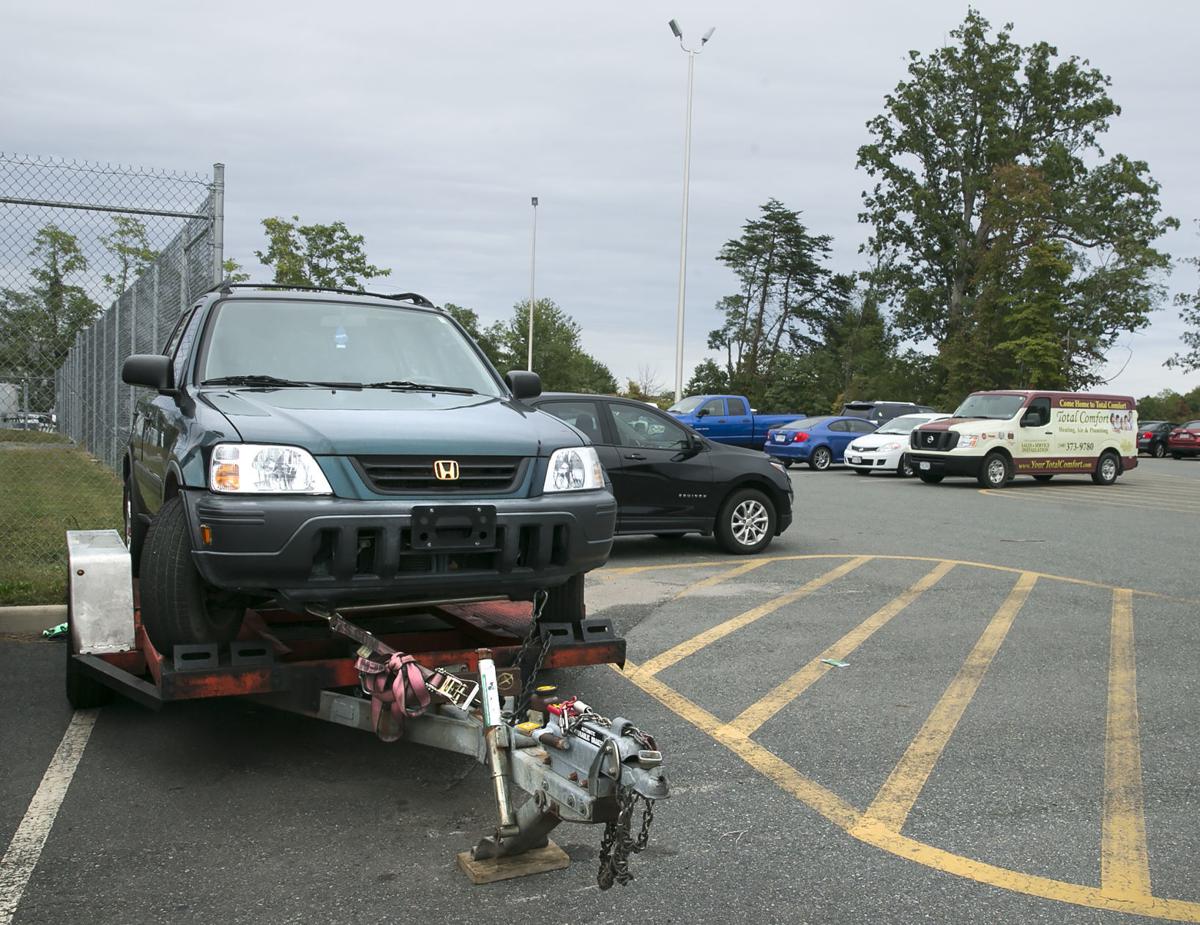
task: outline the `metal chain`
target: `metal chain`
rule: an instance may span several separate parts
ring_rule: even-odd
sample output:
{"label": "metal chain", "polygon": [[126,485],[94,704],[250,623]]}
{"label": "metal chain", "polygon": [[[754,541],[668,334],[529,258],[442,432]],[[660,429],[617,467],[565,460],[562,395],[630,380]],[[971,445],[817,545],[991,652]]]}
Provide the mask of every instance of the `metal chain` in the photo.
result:
{"label": "metal chain", "polygon": [[[598,886],[602,890],[608,890],[615,883],[625,885],[635,877],[629,869],[629,858],[631,854],[639,853],[647,847],[652,822],[654,801],[635,793],[629,786],[621,789],[618,794],[618,815],[616,820],[611,820],[606,824],[600,847],[600,865],[597,877]],[[633,812],[639,799],[646,803],[643,813],[641,828],[636,840],[630,834]]]}
{"label": "metal chain", "polygon": [[513,715],[520,718],[524,715],[536,686],[536,679],[551,645],[551,636],[547,634],[541,641],[531,668],[526,672],[526,660],[530,651],[536,647],[540,631],[539,622],[548,598],[548,592],[540,588],[534,595],[530,625],[526,636],[513,662],[514,666],[519,667],[523,674],[524,680],[522,691],[516,701]]}

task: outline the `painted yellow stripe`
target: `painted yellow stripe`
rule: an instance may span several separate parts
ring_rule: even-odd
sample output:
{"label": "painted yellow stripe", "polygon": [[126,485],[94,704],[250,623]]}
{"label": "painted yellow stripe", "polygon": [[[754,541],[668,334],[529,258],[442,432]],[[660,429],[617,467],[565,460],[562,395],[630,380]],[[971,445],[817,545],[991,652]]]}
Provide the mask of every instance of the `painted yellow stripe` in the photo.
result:
{"label": "painted yellow stripe", "polygon": [[720,720],[657,679],[638,672],[635,665],[626,664],[628,680],[682,718],[723,745],[753,769],[857,839],[890,854],[954,876],[1035,897],[1087,907],[1200,924],[1200,903],[1146,896],[1120,897],[1107,894],[1097,887],[1075,884],[1020,872],[957,855],[910,838],[867,819],[841,797],[805,777],[773,753],[725,726]]}
{"label": "painted yellow stripe", "polygon": [[871,556],[860,556],[838,566],[798,588],[734,617],[679,644],[644,663],[640,671],[643,676],[652,676],[700,650],[712,643],[814,592],[870,561]]}
{"label": "painted yellow stripe", "polygon": [[1101,860],[1101,882],[1104,893],[1117,897],[1148,896],[1151,889],[1144,814],[1137,697],[1132,595],[1128,588],[1113,591],[1110,650]]}
{"label": "painted yellow stripe", "polygon": [[1132,497],[1125,499],[1110,499],[1090,498],[1067,491],[1042,490],[1034,491],[1022,491],[981,489],[979,493],[1010,500],[1045,503],[1063,503],[1090,506],[1116,508],[1139,509],[1149,508],[1157,510],[1191,513],[1200,511],[1200,507],[1188,507],[1184,504],[1152,499],[1139,499]]}
{"label": "painted yellow stripe", "polygon": [[762,699],[745,710],[728,725],[749,737],[780,710],[792,701],[832,668],[823,659],[844,660],[867,639],[933,586],[955,566],[953,562],[941,562],[907,590],[882,607],[779,685]]}
{"label": "painted yellow stripe", "polygon": [[957,674],[865,813],[867,818],[893,831],[899,832],[964,712],[977,690],[993,658],[1002,644],[1013,622],[1037,580],[1033,573],[1023,573],[1006,599],[993,617]]}
{"label": "painted yellow stripe", "polygon": [[[599,571],[592,573],[598,577],[615,577],[632,575],[652,571],[678,570],[700,568],[712,568],[728,566],[728,560],[693,561],[633,566],[607,566]],[[766,561],[775,561],[775,558],[767,558]],[[755,561],[763,561],[761,558]]]}
{"label": "painted yellow stripe", "polygon": [[712,576],[685,588],[675,595],[676,600],[683,597],[720,584],[728,580],[738,577],[768,564],[770,560],[764,559],[753,559],[717,575]]}
{"label": "painted yellow stripe", "polygon": [[1200,903],[1145,896],[1123,898],[1110,895],[1096,887],[1080,885],[1015,871],[961,856],[912,839],[864,817],[842,798],[804,776],[770,752],[749,739],[732,731],[714,716],[680,695],[657,679],[638,672],[634,665],[627,665],[627,679],[676,714],[722,744],[749,766],[777,784],[783,791],[793,796],[860,841],[899,857],[935,870],[995,887],[1045,899],[1089,907],[1191,923],[1200,923]]}

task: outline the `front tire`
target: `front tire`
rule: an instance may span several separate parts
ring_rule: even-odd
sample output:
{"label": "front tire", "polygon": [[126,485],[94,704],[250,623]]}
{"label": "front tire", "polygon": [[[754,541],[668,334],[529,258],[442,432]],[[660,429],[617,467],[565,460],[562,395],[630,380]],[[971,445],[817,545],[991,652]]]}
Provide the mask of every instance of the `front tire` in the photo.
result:
{"label": "front tire", "polygon": [[992,452],[985,457],[977,479],[978,483],[984,488],[991,489],[1001,489],[1013,478],[1011,462],[1002,453]]}
{"label": "front tire", "polygon": [[928,471],[918,471],[918,475],[921,481],[927,484],[938,484],[942,482],[945,474]]}
{"label": "front tire", "polygon": [[818,471],[824,471],[830,468],[834,459],[830,449],[822,446],[813,450],[809,459],[809,464],[812,469]]}
{"label": "front tire", "polygon": [[776,519],[775,506],[765,494],[755,489],[742,489],[733,493],[724,504],[718,516],[715,531],[718,543],[726,552],[737,555],[752,554],[762,551],[769,545],[775,533]]}
{"label": "front tire", "polygon": [[867,476],[871,474],[871,470],[862,468],[855,468],[851,470],[856,473],[854,474],[860,475]]}
{"label": "front tire", "polygon": [[159,652],[169,656],[175,645],[227,643],[235,638],[240,628],[246,607],[243,600],[209,587],[203,582],[192,561],[189,534],[182,499],[175,497],[165,502],[148,530],[143,550],[139,585],[142,623],[152,643]]}
{"label": "front tire", "polygon": [[1110,451],[1102,454],[1099,459],[1095,470],[1092,474],[1092,481],[1098,485],[1112,485],[1120,474],[1120,461],[1118,456]]}
{"label": "front tire", "polygon": [[916,472],[906,453],[902,454],[899,461],[896,472],[899,477],[904,478],[912,477]]}

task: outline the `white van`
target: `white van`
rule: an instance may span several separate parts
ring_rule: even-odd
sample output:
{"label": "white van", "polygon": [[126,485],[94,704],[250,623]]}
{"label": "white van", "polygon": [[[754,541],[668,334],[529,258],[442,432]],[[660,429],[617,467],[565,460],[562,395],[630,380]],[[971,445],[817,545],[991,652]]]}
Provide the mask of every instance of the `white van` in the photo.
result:
{"label": "white van", "polygon": [[1026,390],[972,392],[950,418],[921,426],[911,432],[909,459],[921,480],[935,485],[947,476],[973,476],[984,488],[1001,489],[1017,475],[1030,475],[1040,481],[1049,481],[1055,474],[1090,474],[1095,484],[1112,484],[1123,471],[1137,467],[1137,408],[1132,396]]}

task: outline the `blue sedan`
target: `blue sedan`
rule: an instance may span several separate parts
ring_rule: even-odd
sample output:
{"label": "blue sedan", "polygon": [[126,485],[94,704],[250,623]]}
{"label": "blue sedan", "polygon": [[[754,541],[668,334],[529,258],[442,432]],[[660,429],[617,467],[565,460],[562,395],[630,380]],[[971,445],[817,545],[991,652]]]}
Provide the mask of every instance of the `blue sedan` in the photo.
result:
{"label": "blue sedan", "polygon": [[824,416],[806,418],[794,421],[782,427],[769,430],[763,448],[766,453],[788,467],[794,462],[807,462],[813,470],[824,471],[834,464],[843,462],[845,449],[855,437],[874,431],[877,426],[861,418],[850,416]]}

